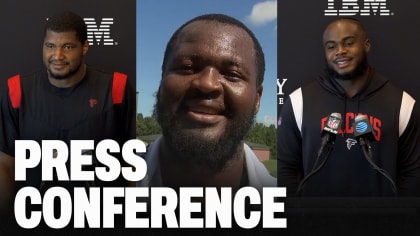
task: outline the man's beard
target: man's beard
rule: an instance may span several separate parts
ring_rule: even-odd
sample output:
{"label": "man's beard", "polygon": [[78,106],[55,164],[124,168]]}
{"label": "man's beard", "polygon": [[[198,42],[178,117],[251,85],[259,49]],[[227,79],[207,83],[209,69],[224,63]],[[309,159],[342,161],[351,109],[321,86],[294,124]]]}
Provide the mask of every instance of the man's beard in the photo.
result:
{"label": "man's beard", "polygon": [[362,60],[353,71],[350,72],[345,74],[340,74],[336,71],[326,62],[326,71],[327,73],[330,77],[331,78],[342,80],[350,80],[359,76],[363,75],[368,67],[367,57],[365,53]]}
{"label": "man's beard", "polygon": [[58,74],[52,72],[50,68],[48,68],[49,76],[57,80],[62,80],[67,79],[74,75],[78,72],[82,65],[82,63],[79,63],[76,68],[72,69],[70,69],[67,73],[62,75]]}
{"label": "man's beard", "polygon": [[165,110],[164,106],[161,103],[158,94],[157,98],[157,102],[155,105],[155,112],[157,116],[158,123],[160,124],[165,141],[170,147],[174,157],[178,158],[179,160],[184,161],[204,167],[207,169],[216,171],[221,170],[232,160],[237,157],[238,149],[246,134],[255,121],[255,106],[248,115],[241,116],[237,119],[229,121],[224,133],[219,137],[215,137],[211,138],[207,137],[203,137],[203,132],[191,132],[183,127],[182,121],[180,122],[176,116]]}

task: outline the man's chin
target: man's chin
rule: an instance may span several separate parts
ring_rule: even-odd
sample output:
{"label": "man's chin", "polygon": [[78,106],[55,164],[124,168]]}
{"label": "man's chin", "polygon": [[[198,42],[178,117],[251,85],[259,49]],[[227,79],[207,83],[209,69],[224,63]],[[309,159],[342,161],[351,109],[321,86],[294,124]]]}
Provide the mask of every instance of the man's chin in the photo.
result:
{"label": "man's chin", "polygon": [[[209,132],[204,130],[183,130],[179,132],[178,133],[177,137],[183,137],[185,142],[186,142],[190,144],[194,143],[198,146],[205,147],[205,146],[209,146],[220,145],[220,142],[225,139],[222,135],[218,135],[213,132]],[[190,145],[186,144],[192,148]]]}
{"label": "man's chin", "polygon": [[354,75],[353,71],[349,70],[346,70],[334,68],[328,67],[330,68],[327,68],[328,73],[332,78],[342,80],[351,80],[354,76]]}
{"label": "man's chin", "polygon": [[337,73],[336,79],[343,80],[350,80],[354,78],[353,74],[351,73]]}
{"label": "man's chin", "polygon": [[58,73],[52,72],[50,69],[49,74],[50,78],[52,78],[58,80],[64,80],[68,78],[69,78],[69,73]]}
{"label": "man's chin", "polygon": [[194,136],[198,138],[207,139],[220,139],[220,138],[226,131],[226,127],[220,127],[205,125],[188,125],[188,127],[183,127],[179,129],[179,132],[181,132],[190,136]]}
{"label": "man's chin", "polygon": [[236,150],[238,144],[236,138],[227,138],[227,136],[233,136],[225,133],[222,134],[218,133],[213,130],[212,131],[204,129],[182,129],[174,128],[170,131],[165,131],[164,135],[174,152],[174,155],[182,160],[194,163],[200,166],[205,166],[212,169],[221,169],[229,159],[231,159]]}

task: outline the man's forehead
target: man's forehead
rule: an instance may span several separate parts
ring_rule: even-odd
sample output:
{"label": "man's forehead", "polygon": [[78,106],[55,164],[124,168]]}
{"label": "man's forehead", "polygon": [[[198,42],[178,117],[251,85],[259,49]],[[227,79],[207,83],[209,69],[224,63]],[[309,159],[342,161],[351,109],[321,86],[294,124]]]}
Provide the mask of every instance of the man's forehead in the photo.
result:
{"label": "man's forehead", "polygon": [[54,38],[59,37],[72,38],[76,40],[77,40],[77,33],[74,31],[59,31],[47,30],[45,36],[45,38]]}
{"label": "man's forehead", "polygon": [[323,41],[325,42],[330,40],[335,34],[340,33],[346,34],[346,37],[355,37],[362,34],[362,31],[358,24],[350,20],[339,20],[341,21],[336,21],[329,24],[325,30],[323,36]]}

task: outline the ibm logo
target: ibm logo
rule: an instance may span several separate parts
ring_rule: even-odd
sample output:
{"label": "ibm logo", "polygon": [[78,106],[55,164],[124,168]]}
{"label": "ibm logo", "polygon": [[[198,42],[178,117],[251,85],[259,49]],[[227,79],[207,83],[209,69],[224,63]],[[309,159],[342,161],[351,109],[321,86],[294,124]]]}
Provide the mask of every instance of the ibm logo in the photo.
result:
{"label": "ibm logo", "polygon": [[391,14],[389,9],[387,9],[387,4],[386,0],[363,0],[363,8],[360,8],[360,5],[358,4],[358,0],[341,0],[342,3],[341,8],[337,10],[335,7],[335,0],[328,0],[328,6],[326,10],[324,10],[324,16],[354,16],[359,13],[362,16],[370,16],[371,14],[375,15],[384,16],[390,16]]}
{"label": "ibm logo", "polygon": [[89,43],[89,45],[117,45],[111,37],[110,30],[110,26],[114,23],[114,19],[112,18],[103,18],[98,27],[96,20],[94,19],[96,18],[84,18],[84,20],[87,26],[87,36]]}

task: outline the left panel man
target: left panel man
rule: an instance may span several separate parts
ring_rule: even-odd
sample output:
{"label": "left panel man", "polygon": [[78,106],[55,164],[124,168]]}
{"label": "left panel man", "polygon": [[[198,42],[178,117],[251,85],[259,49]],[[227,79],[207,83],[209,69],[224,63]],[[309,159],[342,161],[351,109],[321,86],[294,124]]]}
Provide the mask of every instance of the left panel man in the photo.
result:
{"label": "left panel man", "polygon": [[[125,72],[114,72],[114,68],[97,69],[86,63],[86,57],[89,50],[88,29],[84,19],[79,15],[70,11],[60,11],[48,18],[45,24],[42,48],[42,57],[45,68],[28,75],[15,75],[7,80],[7,89],[2,95],[1,101],[0,128],[0,203],[4,212],[12,209],[15,192],[21,186],[32,186],[38,189],[41,193],[50,187],[59,185],[66,188],[81,186],[87,187],[94,186],[112,185],[125,186],[129,184],[122,180],[111,183],[106,183],[98,181],[88,182],[60,181],[41,181],[41,165],[27,171],[27,182],[15,182],[15,140],[35,140],[41,145],[42,140],[62,140],[69,146],[71,140],[94,140],[95,144],[104,139],[111,139],[117,141],[121,147],[127,140],[135,138],[135,118],[136,106],[134,86]],[[93,157],[92,165],[86,168],[93,168],[100,163]],[[71,159],[71,154],[67,163],[67,168]],[[125,165],[120,156],[120,164]]]}

